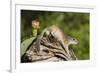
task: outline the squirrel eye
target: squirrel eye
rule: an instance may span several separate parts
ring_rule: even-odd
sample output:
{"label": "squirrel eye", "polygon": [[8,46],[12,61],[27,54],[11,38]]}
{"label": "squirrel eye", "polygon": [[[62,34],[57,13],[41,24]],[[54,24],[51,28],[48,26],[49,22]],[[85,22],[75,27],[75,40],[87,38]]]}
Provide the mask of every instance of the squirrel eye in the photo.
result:
{"label": "squirrel eye", "polygon": [[73,40],[75,40],[74,37]]}

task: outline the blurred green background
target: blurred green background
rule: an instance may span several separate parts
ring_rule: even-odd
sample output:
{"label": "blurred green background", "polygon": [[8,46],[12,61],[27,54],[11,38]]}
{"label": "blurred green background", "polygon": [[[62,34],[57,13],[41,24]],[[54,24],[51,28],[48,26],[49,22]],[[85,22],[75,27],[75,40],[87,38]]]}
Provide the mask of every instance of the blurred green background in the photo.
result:
{"label": "blurred green background", "polygon": [[90,15],[89,13],[73,12],[61,12],[45,11],[37,11],[25,10],[21,10],[21,43],[27,39],[31,38],[32,36],[32,32],[31,21],[34,19],[39,19],[40,23],[40,29],[38,30],[38,34],[40,34],[45,27],[46,29],[46,27],[51,25],[52,24],[57,24],[62,30],[65,34],[66,35],[68,35],[76,38],[79,42],[77,45],[74,45],[70,47],[74,48],[75,55],[77,56],[79,60],[86,60],[90,58],[89,53],[89,33],[90,35],[89,29],[90,31],[89,26],[89,19]]}

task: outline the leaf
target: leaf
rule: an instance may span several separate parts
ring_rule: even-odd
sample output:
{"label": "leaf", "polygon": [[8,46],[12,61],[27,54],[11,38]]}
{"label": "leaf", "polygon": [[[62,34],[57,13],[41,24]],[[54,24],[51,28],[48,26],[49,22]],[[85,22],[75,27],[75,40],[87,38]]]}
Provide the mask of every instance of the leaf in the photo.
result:
{"label": "leaf", "polygon": [[22,55],[23,55],[28,47],[36,37],[32,37],[28,39],[27,39],[21,43],[21,52],[20,52],[22,57]]}

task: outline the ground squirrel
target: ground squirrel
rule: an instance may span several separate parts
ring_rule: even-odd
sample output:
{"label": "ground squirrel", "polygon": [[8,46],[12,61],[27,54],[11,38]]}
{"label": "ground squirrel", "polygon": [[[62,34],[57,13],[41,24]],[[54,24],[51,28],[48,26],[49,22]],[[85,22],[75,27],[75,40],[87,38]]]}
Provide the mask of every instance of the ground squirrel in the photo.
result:
{"label": "ground squirrel", "polygon": [[32,35],[33,37],[37,37],[38,31],[38,30],[40,27],[40,23],[38,19],[33,19],[35,20],[32,20],[31,24],[32,22]]}

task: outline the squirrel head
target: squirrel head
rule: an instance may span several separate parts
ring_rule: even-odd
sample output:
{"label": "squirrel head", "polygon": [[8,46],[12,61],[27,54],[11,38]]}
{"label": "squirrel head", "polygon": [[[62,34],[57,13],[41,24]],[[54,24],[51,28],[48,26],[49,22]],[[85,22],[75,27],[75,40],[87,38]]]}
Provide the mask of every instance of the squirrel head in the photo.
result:
{"label": "squirrel head", "polygon": [[32,20],[32,27],[36,29],[40,28],[39,23],[41,23],[37,20]]}
{"label": "squirrel head", "polygon": [[78,44],[78,40],[75,38],[68,36],[65,42],[67,42],[68,45],[71,45]]}

